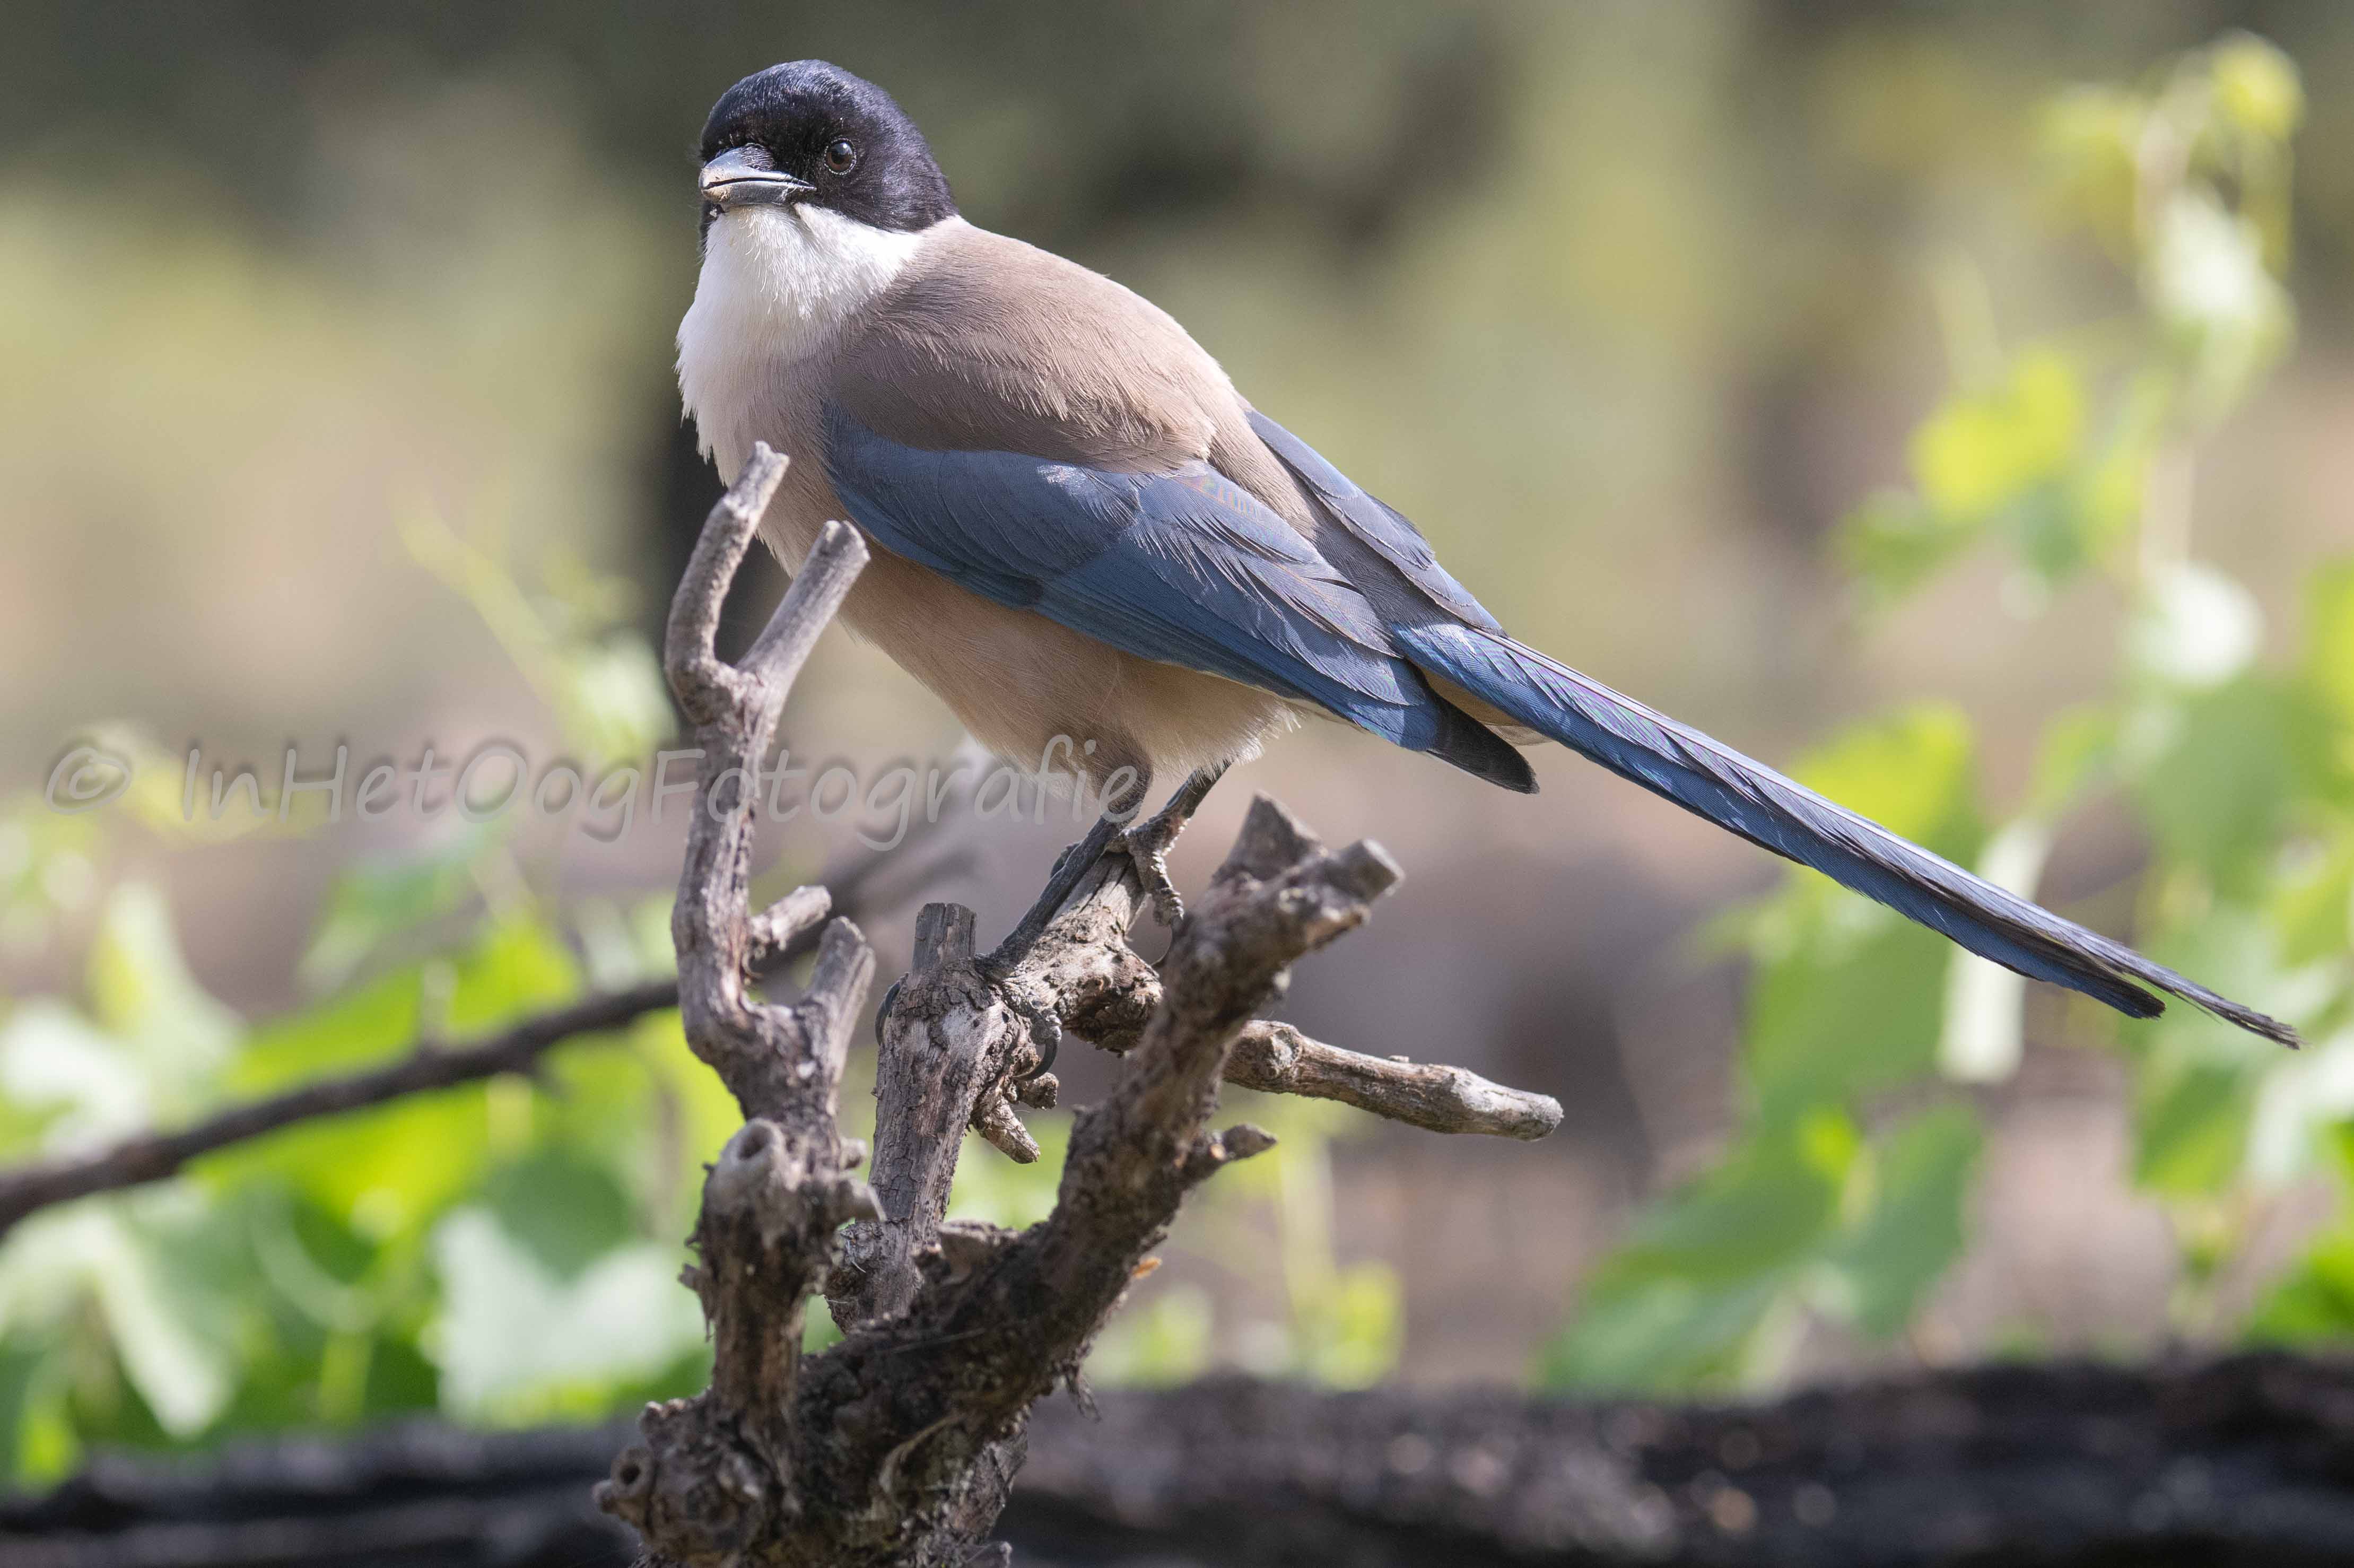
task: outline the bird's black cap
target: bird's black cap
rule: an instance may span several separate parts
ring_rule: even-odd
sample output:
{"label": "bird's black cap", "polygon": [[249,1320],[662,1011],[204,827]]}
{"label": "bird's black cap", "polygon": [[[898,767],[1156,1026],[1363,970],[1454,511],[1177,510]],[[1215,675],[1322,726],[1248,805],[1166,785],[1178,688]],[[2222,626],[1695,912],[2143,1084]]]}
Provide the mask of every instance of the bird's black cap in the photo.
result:
{"label": "bird's black cap", "polygon": [[823,60],[801,60],[776,65],[737,82],[715,104],[704,130],[700,154],[705,163],[734,148],[758,148],[778,170],[814,187],[801,199],[874,227],[907,232],[924,228],[958,211],[948,185],[924,136],[886,91]]}

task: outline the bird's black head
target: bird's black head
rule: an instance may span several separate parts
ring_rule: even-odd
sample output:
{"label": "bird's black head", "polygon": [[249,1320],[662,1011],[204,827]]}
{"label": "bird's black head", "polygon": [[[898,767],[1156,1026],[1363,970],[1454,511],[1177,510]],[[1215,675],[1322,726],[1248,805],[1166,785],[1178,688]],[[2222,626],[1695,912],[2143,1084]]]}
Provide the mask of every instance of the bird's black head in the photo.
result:
{"label": "bird's black head", "polygon": [[716,213],[739,206],[807,204],[827,207],[864,225],[896,231],[918,231],[957,212],[949,186],[924,137],[887,92],[823,60],[803,60],[777,65],[740,80],[718,100],[706,122],[701,143],[705,225]]}

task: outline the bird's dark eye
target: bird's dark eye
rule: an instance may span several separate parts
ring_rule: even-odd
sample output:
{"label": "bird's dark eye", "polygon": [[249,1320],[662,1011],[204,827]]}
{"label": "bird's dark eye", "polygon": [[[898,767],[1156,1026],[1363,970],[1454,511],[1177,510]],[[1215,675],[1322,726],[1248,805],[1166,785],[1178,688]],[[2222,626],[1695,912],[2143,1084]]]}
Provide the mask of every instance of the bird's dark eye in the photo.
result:
{"label": "bird's dark eye", "polygon": [[826,147],[823,156],[826,167],[836,175],[846,175],[855,166],[859,154],[853,143],[846,139],[836,139]]}

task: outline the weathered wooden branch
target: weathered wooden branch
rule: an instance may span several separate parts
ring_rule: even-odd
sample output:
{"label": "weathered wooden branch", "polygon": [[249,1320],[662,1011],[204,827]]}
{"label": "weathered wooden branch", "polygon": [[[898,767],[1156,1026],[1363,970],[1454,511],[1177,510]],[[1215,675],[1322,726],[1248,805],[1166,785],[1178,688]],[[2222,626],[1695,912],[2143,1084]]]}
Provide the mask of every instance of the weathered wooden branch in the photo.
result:
{"label": "weathered wooden branch", "polygon": [[[736,1095],[748,1119],[710,1169],[688,1278],[700,1296],[716,1348],[712,1384],[702,1395],[650,1408],[598,1500],[640,1531],[654,1564],[962,1564],[983,1544],[1023,1459],[1029,1410],[1077,1366],[1193,1185],[1273,1141],[1256,1127],[1210,1128],[1222,1079],[1340,1099],[1428,1128],[1538,1137],[1560,1118],[1558,1107],[1458,1072],[1354,1055],[1257,1019],[1294,961],[1360,923],[1399,872],[1376,845],[1328,851],[1270,800],[1255,801],[1237,842],[1158,972],[1126,943],[1143,891],[1127,855],[1104,855],[1011,957],[978,953],[970,911],[935,904],[919,916],[914,969],[888,995],[881,1030],[872,1187],[851,1175],[866,1152],[840,1137],[836,1107],[843,1057],[873,969],[865,943],[844,920],[827,925],[808,995],[788,1005],[758,998],[749,979],[782,931],[822,916],[815,898],[797,893],[759,915],[748,907],[751,781],[800,666],[864,563],[855,532],[831,524],[742,664],[722,662],[711,642],[720,604],[784,467],[763,447],[711,515],[673,606],[665,665],[702,748],[699,807],[691,821],[673,923],[686,1037]],[[1108,1099],[1077,1116],[1053,1214],[1023,1234],[944,1221],[964,1131],[974,1128],[1014,1159],[1036,1157],[1015,1106],[1053,1104],[1058,1086],[1038,1071],[1066,1029],[1127,1056]],[[815,1359],[801,1356],[803,1307],[822,1288],[845,1338]]]}
{"label": "weathered wooden branch", "polygon": [[[1461,1067],[1364,1054],[1314,1040],[1288,1023],[1257,1019],[1248,1023],[1223,1069],[1225,1082],[1263,1092],[1338,1100],[1378,1116],[1437,1132],[1540,1139],[1560,1125],[1563,1108],[1552,1097],[1500,1086]],[[1053,1017],[1062,1027],[1115,1054],[1132,1050],[1161,1001],[1162,977],[1126,944],[1126,933],[1139,910],[1137,885],[1117,856],[1099,866],[1096,879],[1085,883],[1010,985],[1023,995],[1032,1016]]]}

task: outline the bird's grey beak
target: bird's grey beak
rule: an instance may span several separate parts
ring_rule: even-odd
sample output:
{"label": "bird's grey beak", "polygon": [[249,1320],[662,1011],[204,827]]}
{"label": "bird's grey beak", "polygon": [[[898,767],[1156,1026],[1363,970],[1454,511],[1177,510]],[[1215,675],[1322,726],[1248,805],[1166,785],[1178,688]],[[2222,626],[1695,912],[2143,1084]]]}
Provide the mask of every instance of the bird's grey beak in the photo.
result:
{"label": "bird's grey beak", "polygon": [[766,154],[756,146],[729,149],[702,167],[699,182],[702,199],[723,211],[755,205],[784,206],[816,188],[810,183],[775,170]]}

